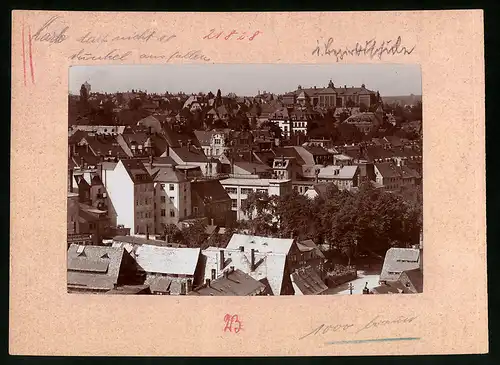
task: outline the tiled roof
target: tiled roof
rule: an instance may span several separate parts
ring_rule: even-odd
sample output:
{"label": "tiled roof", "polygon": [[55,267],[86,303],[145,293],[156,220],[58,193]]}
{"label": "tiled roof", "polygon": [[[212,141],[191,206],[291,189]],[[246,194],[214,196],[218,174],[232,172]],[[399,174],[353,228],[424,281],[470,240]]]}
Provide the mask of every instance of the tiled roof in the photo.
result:
{"label": "tiled roof", "polygon": [[294,283],[298,290],[304,295],[318,295],[324,293],[328,288],[311,266],[303,269],[299,269],[290,275],[292,283]]}
{"label": "tiled roof", "polygon": [[353,179],[355,176],[358,169],[358,166],[354,165],[352,166],[343,166],[340,170],[336,178],[341,179]]}
{"label": "tiled roof", "polygon": [[382,176],[384,178],[400,177],[403,178],[419,178],[420,176],[417,171],[414,170],[409,167],[405,166],[398,166],[391,162],[387,162],[385,163],[376,163],[375,166]]}
{"label": "tiled roof", "polygon": [[212,136],[213,136],[214,132],[212,131],[207,131],[195,130],[194,133],[197,139],[202,146],[210,145]]}
{"label": "tiled roof", "polygon": [[418,269],[406,270],[400,275],[406,274],[408,278],[411,283],[415,288],[418,293],[421,293],[423,290],[423,273],[421,269],[417,268]]}
{"label": "tiled roof", "polygon": [[118,283],[118,278],[124,253],[124,248],[117,248],[101,246],[83,246],[73,244],[68,248],[67,259],[67,283],[69,288],[78,288],[90,290],[112,290]]}
{"label": "tiled roof", "polygon": [[182,247],[182,245],[176,243],[168,242],[160,240],[148,239],[140,237],[134,236],[116,236],[113,238],[113,242],[112,246],[120,248],[121,247],[125,248],[128,252],[132,252],[134,245],[145,245],[143,244],[165,247]]}
{"label": "tiled roof", "polygon": [[275,253],[288,254],[293,243],[294,243],[294,239],[275,238],[268,237],[247,235],[241,234],[233,234],[227,246],[228,249],[233,249],[237,250],[240,246],[244,247],[245,251],[250,251],[252,248],[261,252],[270,252]]}
{"label": "tiled roof", "polygon": [[[261,282],[267,287],[267,293],[274,295],[280,295],[283,283],[286,258],[286,254],[281,254],[261,252],[255,252],[255,263],[256,267],[252,271],[251,262],[251,253],[250,249],[243,251],[225,248],[224,250],[225,256],[224,271],[231,270],[231,266],[242,271],[252,277],[252,278]],[[216,248],[204,250],[202,254],[206,257],[205,273],[205,277],[211,277],[211,269],[215,269],[219,276],[223,274],[220,270],[219,255],[220,249]]]}
{"label": "tiled roof", "polygon": [[227,277],[223,275],[216,279],[210,282],[210,286],[205,285],[189,293],[189,295],[208,296],[246,296],[262,292],[265,288],[265,285],[261,282],[244,273],[243,271],[236,269],[237,270],[227,272]]}
{"label": "tiled roof", "polygon": [[323,258],[325,258],[324,254],[314,242],[313,240],[309,239],[304,241],[298,242],[296,244],[300,252],[307,252],[314,251],[318,257]]}
{"label": "tiled roof", "polygon": [[152,183],[153,181],[152,177],[148,172],[144,165],[143,161],[139,159],[123,159],[119,161],[123,164],[131,179],[135,183]]}
{"label": "tiled roof", "polygon": [[208,162],[208,160],[206,156],[202,151],[197,149],[193,146],[189,150],[188,147],[175,147],[170,149],[185,163],[192,162]]}
{"label": "tiled roof", "polygon": [[153,178],[154,182],[164,183],[175,182],[186,182],[187,180],[184,174],[175,169],[175,167],[171,166],[167,166],[157,167],[153,166],[152,168],[146,165],[146,168]]}
{"label": "tiled roof", "polygon": [[123,295],[130,295],[147,294],[151,294],[151,293],[149,285],[125,285],[123,286],[117,287],[107,292],[106,293],[106,294]]}
{"label": "tiled roof", "polygon": [[403,271],[416,269],[419,268],[420,251],[418,249],[406,248],[395,248],[393,247],[388,250],[385,256],[383,267],[380,276],[380,281],[397,281],[400,275]]}
{"label": "tiled roof", "polygon": [[134,250],[132,255],[143,270],[148,273],[172,274],[183,275],[194,275],[194,274],[198,261],[200,250],[199,248],[181,248],[163,247],[151,245],[143,245],[138,247]]}

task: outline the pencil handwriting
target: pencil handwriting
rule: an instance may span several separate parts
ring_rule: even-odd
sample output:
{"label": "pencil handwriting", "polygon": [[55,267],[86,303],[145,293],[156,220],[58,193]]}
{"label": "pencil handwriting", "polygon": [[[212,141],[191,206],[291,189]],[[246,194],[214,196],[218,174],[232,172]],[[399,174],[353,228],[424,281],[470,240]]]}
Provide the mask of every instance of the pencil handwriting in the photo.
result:
{"label": "pencil handwriting", "polygon": [[47,21],[30,37],[33,41],[50,43],[57,44],[61,43],[68,39],[68,34],[69,26],[64,26],[61,22],[62,17],[58,16],[53,16]]}
{"label": "pencil handwriting", "polygon": [[352,323],[338,324],[326,324],[324,323],[313,329],[298,339],[303,339],[307,337],[314,336],[319,336],[328,334],[334,332],[354,333],[356,334],[369,329],[377,329],[382,328],[393,325],[404,324],[410,323],[416,320],[417,316],[408,316],[410,317],[401,316],[395,319],[384,319],[380,316],[376,316],[371,320],[365,323],[360,326]]}
{"label": "pencil handwriting", "polygon": [[342,60],[346,57],[358,57],[362,55],[370,57],[370,59],[377,58],[381,60],[384,55],[410,55],[415,50],[416,45],[410,48],[402,45],[402,41],[399,35],[396,40],[383,40],[382,42],[378,42],[374,38],[362,43],[357,42],[353,47],[338,47],[334,46],[334,40],[331,36],[326,42],[321,42],[317,39],[317,44],[312,53],[313,56],[334,56],[337,62]]}

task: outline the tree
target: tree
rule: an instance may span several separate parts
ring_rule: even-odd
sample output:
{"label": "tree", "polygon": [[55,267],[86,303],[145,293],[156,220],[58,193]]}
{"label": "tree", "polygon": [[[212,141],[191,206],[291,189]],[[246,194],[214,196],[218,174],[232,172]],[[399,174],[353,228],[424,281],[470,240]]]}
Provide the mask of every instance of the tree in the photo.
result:
{"label": "tree", "polygon": [[181,232],[183,238],[183,242],[189,247],[201,247],[207,237],[206,230],[206,225],[203,221],[199,220],[194,223],[182,229]]}
{"label": "tree", "polygon": [[130,110],[137,110],[141,108],[142,104],[142,100],[139,98],[133,98],[129,100],[128,106]]}
{"label": "tree", "polygon": [[174,224],[169,224],[164,227],[163,234],[164,239],[169,242],[179,242],[183,240],[183,237],[180,229]]}

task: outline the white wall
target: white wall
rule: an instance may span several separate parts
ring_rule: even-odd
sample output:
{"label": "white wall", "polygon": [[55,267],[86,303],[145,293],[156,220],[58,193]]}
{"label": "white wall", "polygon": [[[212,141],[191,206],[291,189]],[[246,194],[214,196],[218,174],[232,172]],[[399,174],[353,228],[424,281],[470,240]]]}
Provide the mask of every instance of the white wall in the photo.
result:
{"label": "white wall", "polygon": [[121,160],[116,166],[114,170],[105,170],[103,171],[105,186],[110,200],[116,213],[116,225],[124,225],[124,227],[131,229],[131,234],[135,234],[135,216],[134,185]]}

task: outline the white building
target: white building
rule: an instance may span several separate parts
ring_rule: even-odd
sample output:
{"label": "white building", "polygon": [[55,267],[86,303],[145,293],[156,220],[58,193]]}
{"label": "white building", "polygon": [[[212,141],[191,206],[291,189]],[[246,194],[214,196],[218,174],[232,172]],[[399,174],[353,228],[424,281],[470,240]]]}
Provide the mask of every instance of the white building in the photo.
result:
{"label": "white building", "polygon": [[270,196],[274,195],[281,196],[291,192],[292,190],[292,180],[272,179],[248,178],[228,178],[219,181],[228,193],[232,201],[232,210],[236,212],[236,220],[249,219],[242,211],[242,204],[247,198],[249,193],[256,192],[266,193]]}
{"label": "white building", "polygon": [[153,162],[152,166],[146,165],[148,172],[153,176],[155,193],[154,195],[155,207],[155,223],[156,233],[161,234],[168,224],[176,224],[181,220],[191,215],[191,184],[185,174],[179,171],[173,166],[169,166],[155,165]]}
{"label": "white building", "polygon": [[153,180],[141,160],[135,159],[124,159],[115,164],[110,163],[106,163],[102,165],[101,179],[105,187],[108,194],[111,219],[115,225],[122,225],[126,228],[130,228],[131,235],[140,234],[153,234],[155,230],[154,205],[154,189]]}

